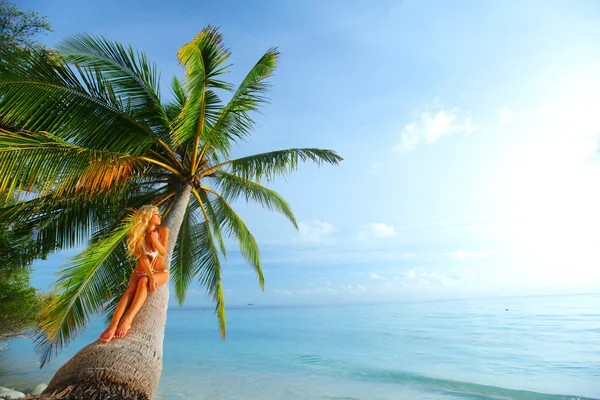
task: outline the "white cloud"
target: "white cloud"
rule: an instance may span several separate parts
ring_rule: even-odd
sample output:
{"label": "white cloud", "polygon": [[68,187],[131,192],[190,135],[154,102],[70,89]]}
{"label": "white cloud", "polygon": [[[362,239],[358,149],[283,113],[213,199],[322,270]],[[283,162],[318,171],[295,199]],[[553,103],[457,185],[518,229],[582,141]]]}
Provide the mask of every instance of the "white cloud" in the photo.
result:
{"label": "white cloud", "polygon": [[370,167],[367,169],[367,173],[372,176],[376,176],[379,175],[380,170],[385,166],[381,163],[376,161],[374,162],[372,162]]}
{"label": "white cloud", "polygon": [[435,143],[440,137],[452,134],[470,134],[476,129],[472,124],[470,116],[468,112],[463,112],[456,108],[452,109],[441,108],[439,100],[434,99],[433,106],[438,109],[434,111],[423,111],[417,114],[411,123],[404,126],[401,135],[401,140],[397,147],[398,150],[406,152],[413,151],[422,143],[429,145]]}
{"label": "white cloud", "polygon": [[404,277],[408,279],[412,279],[414,278],[416,274],[415,270],[412,270],[412,269],[408,271],[404,273],[403,272]]}
{"label": "white cloud", "polygon": [[419,274],[418,277],[421,284],[428,285],[434,285],[449,286],[453,284],[452,279],[445,276],[436,272],[424,271]]}
{"label": "white cloud", "polygon": [[387,285],[387,288],[407,289],[412,290],[442,288],[458,288],[469,289],[475,287],[472,285],[479,283],[478,278],[482,275],[471,268],[465,267],[456,269],[449,269],[442,271],[430,269],[421,270],[417,268],[402,272],[395,276],[390,280],[386,280],[379,283]]}
{"label": "white cloud", "polygon": [[506,106],[502,106],[498,111],[498,125],[501,126],[508,124],[512,117],[512,113],[511,109]]}
{"label": "white cloud", "polygon": [[295,239],[296,242],[309,243],[320,243],[324,242],[336,231],[335,227],[331,224],[327,222],[318,220],[303,222],[298,223],[299,231],[297,236]]}
{"label": "white cloud", "polygon": [[394,277],[388,287],[389,289],[393,285],[398,288],[411,289],[427,288],[434,286],[449,287],[457,284],[469,273],[463,272],[450,274],[449,276],[438,272],[429,270],[419,271],[412,269],[402,273],[398,276]]}
{"label": "white cloud", "polygon": [[374,238],[378,239],[389,238],[396,236],[397,234],[396,230],[394,226],[383,223],[371,223],[362,226],[359,232],[359,239]]}
{"label": "white cloud", "polygon": [[375,273],[371,273],[370,276],[371,279],[378,280],[385,280],[385,278]]}
{"label": "white cloud", "polygon": [[366,287],[360,284],[356,284],[352,285],[353,284],[347,284],[349,285],[342,286],[340,290],[344,293],[351,292],[351,293],[364,292],[366,291]]}
{"label": "white cloud", "polygon": [[496,253],[491,251],[483,252],[468,251],[462,250],[458,250],[453,252],[449,253],[450,258],[457,260],[476,260],[487,259],[492,255]]}
{"label": "white cloud", "polygon": [[295,296],[317,295],[330,294],[334,294],[337,292],[330,287],[315,287],[313,288],[293,289],[289,289],[285,288],[281,289],[277,288],[270,291],[271,293],[276,295]]}

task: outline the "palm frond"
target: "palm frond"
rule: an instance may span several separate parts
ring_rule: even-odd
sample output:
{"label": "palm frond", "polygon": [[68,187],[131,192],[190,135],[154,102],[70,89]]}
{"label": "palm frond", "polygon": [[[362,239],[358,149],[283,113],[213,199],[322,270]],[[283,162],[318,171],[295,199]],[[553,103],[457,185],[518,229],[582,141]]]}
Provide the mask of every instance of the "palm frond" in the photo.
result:
{"label": "palm frond", "polygon": [[194,276],[194,267],[195,257],[198,253],[197,232],[195,228],[199,223],[194,215],[192,205],[188,204],[173,252],[170,269],[170,280],[173,284],[176,298],[180,306],[184,303],[189,286]]}
{"label": "palm frond", "polygon": [[178,54],[179,61],[186,69],[186,92],[190,93],[195,92],[201,93],[200,88],[217,88],[229,90],[231,87],[230,83],[216,79],[217,77],[226,73],[229,65],[222,65],[230,57],[230,53],[229,49],[225,48],[222,42],[223,37],[215,27],[209,26],[204,29],[191,41],[179,49]]}
{"label": "palm frond", "polygon": [[104,304],[115,291],[110,289],[122,283],[123,275],[118,273],[124,268],[129,269],[130,265],[123,259],[119,258],[117,250],[122,245],[128,231],[133,224],[132,213],[120,225],[107,235],[93,237],[90,247],[71,259],[67,266],[59,272],[59,277],[54,288],[51,301],[42,309],[35,339],[35,351],[38,355],[42,366],[48,362],[80,332],[84,329],[91,316],[101,311]]}
{"label": "palm frond", "polygon": [[186,69],[184,88],[188,96],[182,111],[174,133],[175,140],[181,144],[188,140],[193,140],[192,165],[193,174],[201,138],[203,143],[207,141],[204,136],[207,120],[214,114],[214,109],[219,108],[220,100],[213,90],[216,89],[231,90],[231,84],[217,78],[221,75],[227,73],[228,66],[224,64],[231,54],[222,44],[222,36],[217,29],[209,26],[198,34],[195,39],[185,45],[179,50],[178,55],[180,62]]}
{"label": "palm frond", "polygon": [[202,223],[197,226],[198,232],[197,241],[200,252],[196,258],[199,264],[194,274],[198,276],[200,284],[205,287],[207,291],[212,297],[215,304],[215,312],[218,317],[220,334],[223,339],[226,335],[226,321],[222,283],[221,274],[221,267],[217,249],[216,249],[210,226],[210,221],[203,202],[197,191],[193,188],[192,192],[199,204],[205,219]]}
{"label": "palm frond", "polygon": [[165,106],[166,111],[168,118],[170,122],[174,122],[181,112],[185,105],[187,100],[185,91],[182,84],[176,76],[174,76],[172,82],[171,90],[174,97],[172,101]]}
{"label": "palm frond", "polygon": [[[271,85],[267,84],[265,80],[272,75],[276,67],[279,53],[276,49],[272,48],[267,51],[254,66],[246,76],[226,106],[220,110],[215,122],[206,136],[215,139],[211,139],[211,143],[220,144],[219,149],[224,155],[228,155],[229,149],[232,143],[248,135],[255,125],[250,115],[251,112],[259,112],[260,108],[267,100],[265,93],[269,90]],[[220,141],[216,139],[220,137]]]}
{"label": "palm frond", "polygon": [[97,37],[83,33],[72,35],[58,43],[57,49],[67,62],[72,63],[88,71],[101,71],[107,82],[120,99],[126,99],[132,113],[144,121],[157,133],[168,131],[169,127],[169,122],[160,101],[159,75],[155,64],[151,63],[142,51],[135,52],[131,46],[125,46],[117,42],[108,40],[102,36]]}
{"label": "palm frond", "polygon": [[220,221],[223,219],[217,214],[213,205],[213,201],[210,200],[204,190],[200,190],[194,189],[197,193],[201,199],[206,210],[207,215],[209,219],[209,223],[212,229],[213,233],[217,240],[222,254],[225,260],[227,256],[227,252],[225,244],[223,238]]}
{"label": "palm frond", "polygon": [[44,131],[51,132],[62,139],[76,145],[93,149],[120,152],[135,155],[144,153],[146,149],[157,141],[157,137],[145,123],[132,113],[127,100],[119,101],[108,92],[101,96],[97,93],[103,88],[109,87],[103,74],[70,67],[59,54],[35,50],[25,53],[12,54],[5,49],[0,48],[0,59],[10,67],[0,68],[0,123],[9,126],[32,131]]}
{"label": "palm frond", "polygon": [[209,189],[209,193],[214,194],[214,218],[223,228],[228,236],[236,240],[240,247],[240,251],[246,261],[255,271],[258,277],[261,290],[264,290],[264,278],[260,263],[260,255],[258,245],[254,237],[250,232],[241,218],[223,197],[214,191]]}
{"label": "palm frond", "polygon": [[91,234],[106,234],[116,221],[121,221],[127,208],[137,209],[144,204],[156,204],[173,193],[165,186],[157,188],[149,187],[142,183],[129,182],[127,186],[117,186],[110,190],[90,197],[84,193],[65,195],[59,198],[52,195],[41,196],[4,207],[0,209],[0,222],[9,225],[15,224],[22,229],[34,230],[33,239],[39,247],[48,248],[52,251],[63,250],[86,244]]}
{"label": "palm frond", "polygon": [[52,134],[45,132],[12,132],[0,128],[0,194],[6,203],[13,194],[18,197],[25,192],[36,192],[43,196],[52,192],[55,198],[63,196],[66,192],[85,193],[91,196],[98,192],[106,191],[135,175],[140,173],[146,163],[140,158],[126,154],[90,149],[71,144]]}
{"label": "palm frond", "polygon": [[151,63],[142,51],[135,52],[131,46],[125,46],[117,42],[110,41],[101,36],[97,37],[87,34],[75,34],[63,40],[58,46],[58,50],[65,58],[66,62],[76,65],[82,77],[88,76],[90,83],[87,87],[95,87],[96,82],[104,83],[94,92],[97,97],[110,99],[109,103],[120,105],[120,109],[126,108],[128,114],[140,121],[159,137],[160,144],[172,160],[177,159],[167,144],[172,145],[172,139],[170,135],[171,125],[167,113],[160,100],[159,75],[155,64]]}
{"label": "palm frond", "polygon": [[198,265],[195,271],[194,275],[198,277],[199,284],[204,287],[215,303],[215,312],[217,315],[219,323],[219,329],[221,337],[225,339],[226,333],[226,319],[221,274],[221,267],[218,255],[210,229],[206,221],[196,226],[197,234],[197,245],[202,251],[197,255]]}
{"label": "palm frond", "polygon": [[[216,120],[218,115],[222,108],[222,101],[215,91],[206,89],[202,98],[195,101],[203,103],[194,108],[191,102],[192,96],[188,97],[178,116],[173,121],[173,140],[179,144],[187,144],[196,145],[196,137],[198,137],[198,143],[208,143],[214,147],[223,146],[227,137],[220,135],[216,135],[207,136],[206,133],[211,131],[212,127]],[[201,115],[195,114],[195,112],[201,113]]]}
{"label": "palm frond", "polygon": [[229,202],[239,199],[240,197],[244,197],[246,201],[252,200],[271,211],[276,211],[282,214],[298,229],[297,222],[288,203],[276,192],[260,184],[249,179],[234,175],[229,173],[221,172],[215,180],[225,200]]}
{"label": "palm frond", "polygon": [[335,151],[311,148],[295,148],[291,149],[262,153],[223,162],[212,167],[202,172],[200,176],[206,176],[223,169],[228,166],[231,173],[247,179],[256,181],[263,179],[267,181],[271,181],[277,176],[284,176],[297,169],[300,162],[311,161],[320,166],[324,163],[336,165],[343,160]]}
{"label": "palm frond", "polygon": [[85,245],[92,231],[92,209],[101,202],[96,197],[94,203],[86,201],[86,196],[77,195],[70,198],[57,201],[47,200],[47,196],[30,200],[11,206],[0,209],[0,221],[19,225],[34,232],[33,239],[39,246],[45,246],[50,248],[54,251],[62,250],[78,246]]}

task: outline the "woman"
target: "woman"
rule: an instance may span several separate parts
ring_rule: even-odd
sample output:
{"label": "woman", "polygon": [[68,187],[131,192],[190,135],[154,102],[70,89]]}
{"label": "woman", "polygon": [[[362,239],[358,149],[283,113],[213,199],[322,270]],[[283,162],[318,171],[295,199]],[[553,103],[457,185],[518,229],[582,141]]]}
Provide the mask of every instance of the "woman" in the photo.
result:
{"label": "woman", "polygon": [[128,233],[127,246],[129,253],[139,259],[139,263],[135,268],[131,276],[128,287],[118,304],[108,327],[100,336],[101,341],[108,342],[112,339],[124,337],[127,333],[135,316],[146,299],[149,291],[153,292],[160,286],[168,281],[168,270],[165,263],[165,259],[169,228],[160,226],[161,216],[157,207],[152,205],[144,205],[134,214],[134,223]]}

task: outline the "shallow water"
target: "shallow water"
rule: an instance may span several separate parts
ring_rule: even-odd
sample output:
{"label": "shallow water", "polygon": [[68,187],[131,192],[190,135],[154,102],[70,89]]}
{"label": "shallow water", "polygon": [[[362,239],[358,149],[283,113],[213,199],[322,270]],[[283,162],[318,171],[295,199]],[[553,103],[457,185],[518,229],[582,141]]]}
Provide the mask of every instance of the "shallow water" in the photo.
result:
{"label": "shallow water", "polygon": [[[157,399],[351,399],[356,400],[399,399],[600,399],[600,295],[555,296],[425,302],[315,306],[233,307],[228,309],[228,338],[220,341],[216,320],[211,309],[169,309],[164,352],[164,368]],[[97,337],[103,327],[97,322],[56,360],[42,371],[37,370],[29,339],[16,340],[0,359],[0,385],[20,388],[49,380],[53,372],[76,351]]]}

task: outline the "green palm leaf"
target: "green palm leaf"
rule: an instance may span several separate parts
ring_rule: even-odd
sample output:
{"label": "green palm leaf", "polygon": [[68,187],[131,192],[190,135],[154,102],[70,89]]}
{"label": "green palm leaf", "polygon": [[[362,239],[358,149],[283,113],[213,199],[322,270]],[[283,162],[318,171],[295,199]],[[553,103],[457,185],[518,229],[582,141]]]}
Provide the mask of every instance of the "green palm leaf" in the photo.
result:
{"label": "green palm leaf", "polygon": [[[98,96],[99,87],[106,86],[103,75],[79,69],[83,76],[81,80],[60,55],[33,50],[29,53],[22,53],[18,56],[0,48],[0,58],[11,67],[0,69],[0,123],[32,131],[44,131],[51,132],[65,141],[87,148],[133,154],[143,154],[156,140],[155,135],[143,121],[137,120],[135,115],[131,114],[126,102],[110,101],[111,96]],[[99,79],[91,84],[95,76]]]}
{"label": "green palm leaf", "polygon": [[117,42],[110,41],[103,37],[96,37],[86,34],[77,34],[69,37],[60,42],[57,49],[65,58],[67,62],[72,63],[88,71],[99,71],[106,80],[106,89],[110,88],[115,94],[116,98],[122,101],[126,99],[129,114],[135,115],[136,119],[143,122],[154,132],[166,141],[171,140],[168,135],[170,123],[166,113],[160,101],[159,75],[155,65],[151,63],[143,52],[135,52],[131,46],[125,46]]}
{"label": "green palm leaf", "polygon": [[218,174],[217,184],[224,198],[228,201],[233,201],[238,199],[243,196],[246,201],[252,200],[271,211],[276,211],[282,214],[298,229],[298,225],[289,205],[279,194],[272,190],[265,187],[258,183],[246,178],[223,172]]}
{"label": "green palm leaf", "polygon": [[[200,284],[206,288],[208,293],[212,296],[215,303],[215,312],[218,317],[220,334],[223,339],[226,335],[226,322],[221,274],[221,267],[217,249],[216,249],[210,227],[211,221],[208,216],[204,202],[196,190],[192,188],[192,192],[202,210],[205,221],[197,226],[198,232],[198,241],[201,251],[196,258],[199,263],[194,275],[198,275]],[[215,220],[211,223],[217,223]]]}
{"label": "green palm leaf", "polygon": [[227,253],[225,244],[223,238],[221,227],[222,216],[215,211],[215,207],[213,205],[213,201],[210,200],[204,190],[196,191],[201,199],[205,207],[209,222],[210,226],[212,227],[213,235],[216,236],[221,252],[221,253],[226,261]]}
{"label": "green palm leaf", "polygon": [[53,251],[70,248],[86,244],[92,230],[92,209],[96,212],[95,206],[101,203],[97,198],[93,203],[86,201],[86,196],[77,195],[67,199],[61,199],[57,201],[48,200],[49,195],[44,197],[40,197],[11,206],[0,209],[0,220],[4,223],[13,223],[36,232],[33,237],[37,244],[50,247]]}
{"label": "green palm leaf", "polygon": [[170,275],[170,280],[173,284],[176,297],[180,306],[184,303],[187,291],[194,276],[194,267],[195,257],[198,253],[197,249],[197,233],[195,227],[199,223],[193,213],[191,204],[188,204],[175,246],[171,260]]}
{"label": "green palm leaf", "polygon": [[184,89],[187,94],[187,100],[178,120],[174,133],[174,138],[178,143],[182,144],[189,140],[193,140],[192,167],[192,173],[195,172],[196,159],[200,141],[207,144],[211,138],[205,136],[207,125],[215,118],[220,106],[220,100],[213,89],[231,90],[231,84],[217,79],[220,75],[227,73],[228,66],[224,64],[231,54],[222,44],[222,37],[215,28],[209,26],[197,35],[195,39],[181,48],[178,54],[179,60],[186,70]]}
{"label": "green palm leaf", "polygon": [[18,196],[25,192],[31,192],[34,188],[42,197],[52,192],[55,198],[61,197],[67,191],[82,192],[91,195],[98,191],[105,191],[109,189],[141,171],[145,162],[131,155],[90,149],[71,144],[48,132],[13,132],[0,129],[0,196],[4,197],[6,202],[13,195]]}
{"label": "green palm leaf", "polygon": [[215,122],[208,135],[211,137],[222,137],[222,146],[218,148],[227,156],[231,142],[249,135],[255,124],[250,115],[250,112],[258,112],[262,104],[266,103],[267,99],[264,95],[270,88],[270,85],[265,82],[266,78],[270,77],[275,69],[277,64],[277,59],[279,52],[274,48],[268,50],[255,65],[247,75],[239,86],[229,102],[219,113]]}
{"label": "green palm leaf", "polygon": [[131,184],[126,186],[118,186],[105,193],[89,196],[84,193],[75,194],[68,196],[57,197],[52,195],[41,196],[9,206],[0,209],[0,223],[15,224],[24,229],[35,230],[34,239],[38,246],[51,248],[51,251],[67,249],[85,244],[91,234],[106,234],[113,226],[115,221],[121,221],[127,208],[134,208],[166,198],[170,193],[168,187],[153,188],[142,185]]}
{"label": "green palm leaf", "polygon": [[227,161],[214,166],[202,172],[202,176],[209,175],[221,170],[225,167],[229,167],[231,173],[247,179],[256,181],[263,179],[271,181],[277,176],[284,176],[297,169],[299,162],[312,161],[319,166],[325,163],[336,165],[343,160],[337,153],[331,150],[326,150],[310,148],[294,148],[292,149],[282,150],[258,154]]}
{"label": "green palm leaf", "polygon": [[259,279],[261,290],[264,290],[264,278],[260,263],[260,255],[258,245],[253,235],[252,235],[243,221],[235,211],[221,195],[211,190],[210,192],[214,195],[214,220],[224,228],[227,235],[237,241],[240,247],[240,251],[246,261],[255,271]]}
{"label": "green palm leaf", "polygon": [[180,114],[187,100],[185,91],[181,83],[178,78],[174,75],[172,82],[171,90],[173,94],[174,98],[165,108],[170,122],[173,122]]}
{"label": "green palm leaf", "polygon": [[198,263],[193,275],[198,276],[199,284],[205,287],[208,293],[213,299],[215,303],[215,309],[219,322],[219,327],[220,333],[223,338],[226,336],[226,323],[223,291],[221,277],[221,267],[218,255],[217,249],[214,244],[214,240],[208,223],[205,221],[195,226],[196,234],[196,244],[199,250],[194,256]]}

